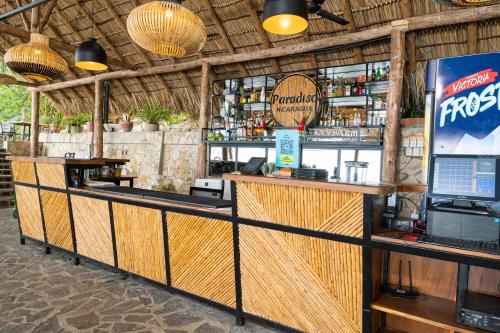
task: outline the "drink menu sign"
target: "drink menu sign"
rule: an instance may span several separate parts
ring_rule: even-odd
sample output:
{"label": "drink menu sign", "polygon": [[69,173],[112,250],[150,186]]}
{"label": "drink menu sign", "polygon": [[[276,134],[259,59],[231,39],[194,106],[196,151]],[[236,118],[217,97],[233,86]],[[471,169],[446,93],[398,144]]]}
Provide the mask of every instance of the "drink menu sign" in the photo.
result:
{"label": "drink menu sign", "polygon": [[304,117],[309,116],[304,124],[307,125],[314,120],[319,105],[320,93],[315,81],[303,74],[292,74],[282,79],[275,87],[272,92],[270,101],[272,114],[275,121],[280,125],[287,128],[296,127]]}
{"label": "drink menu sign", "polygon": [[500,155],[500,53],[492,53],[452,58],[439,59],[437,68],[433,154],[440,154]]}

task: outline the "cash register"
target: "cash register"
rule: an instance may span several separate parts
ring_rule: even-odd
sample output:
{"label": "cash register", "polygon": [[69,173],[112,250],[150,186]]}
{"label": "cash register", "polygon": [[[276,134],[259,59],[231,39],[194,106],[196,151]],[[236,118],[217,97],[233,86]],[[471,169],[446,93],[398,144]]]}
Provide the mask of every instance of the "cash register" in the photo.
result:
{"label": "cash register", "polygon": [[429,196],[432,201],[427,213],[427,234],[420,240],[425,242],[489,253],[500,254],[500,218],[494,204],[500,201],[500,172],[500,156],[442,155],[433,155],[430,162],[429,185]]}

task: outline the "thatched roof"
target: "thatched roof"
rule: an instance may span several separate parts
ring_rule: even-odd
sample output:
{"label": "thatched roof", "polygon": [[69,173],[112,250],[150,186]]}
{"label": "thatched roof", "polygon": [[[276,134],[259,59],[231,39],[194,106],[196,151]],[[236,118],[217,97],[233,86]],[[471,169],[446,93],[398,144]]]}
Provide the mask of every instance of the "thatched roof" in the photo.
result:
{"label": "thatched roof", "polygon": [[[336,14],[347,16],[352,15],[354,25],[344,27],[314,15],[310,16],[310,27],[306,34],[283,37],[269,34],[262,36],[252,11],[261,16],[265,0],[186,0],[182,3],[201,17],[208,29],[208,42],[200,54],[175,60],[180,63],[202,57],[224,55],[231,53],[250,52],[264,48],[295,44],[308,40],[314,40],[342,34],[351,31],[367,29],[409,16],[417,16],[452,9],[448,6],[437,5],[430,0],[326,0],[324,8]],[[124,67],[137,68],[171,63],[174,61],[141,49],[132,42],[125,28],[126,16],[135,6],[147,1],[139,0],[95,0],[94,6],[91,0],[58,0],[43,33],[74,46],[93,34],[107,51],[109,57],[120,61]],[[177,109],[198,112],[198,90],[200,78],[199,69],[186,72],[118,80],[112,82],[112,112],[119,113],[126,111],[129,99],[134,95],[137,100],[154,93],[166,99]],[[256,75],[273,72],[278,69],[285,72],[328,66],[356,63],[353,49],[349,48],[332,52],[279,58],[277,63],[273,60],[215,67],[214,72],[216,78],[238,77],[243,74]],[[421,70],[426,59],[467,54],[467,25],[463,24],[415,32],[417,68]],[[93,106],[93,86],[66,89],[50,93],[51,99],[62,103],[67,111],[71,112],[70,103],[77,103],[90,110]],[[500,19],[478,22],[478,52],[488,52],[500,49]],[[362,62],[386,59],[390,56],[389,39],[374,42],[361,46]],[[70,63],[70,71],[65,80],[88,76],[92,74],[74,67],[74,53],[56,49]],[[3,34],[0,38],[0,48],[2,52],[22,41],[12,36]],[[27,30],[20,14],[7,20],[6,23],[16,28]],[[2,12],[18,7],[20,0],[6,0],[2,7]],[[52,5],[46,4],[41,9],[42,15]],[[111,70],[125,69],[112,64]],[[344,8],[345,3],[350,4],[350,8]]]}

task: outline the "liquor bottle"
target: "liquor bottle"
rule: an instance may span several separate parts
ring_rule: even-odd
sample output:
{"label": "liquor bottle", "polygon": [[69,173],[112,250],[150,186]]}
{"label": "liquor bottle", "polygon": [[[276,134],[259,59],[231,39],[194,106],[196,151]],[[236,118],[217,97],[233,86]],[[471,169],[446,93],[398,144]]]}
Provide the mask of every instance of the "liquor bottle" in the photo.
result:
{"label": "liquor bottle", "polygon": [[375,65],[372,66],[371,77],[371,81],[375,81],[376,79],[376,74]]}
{"label": "liquor bottle", "polygon": [[351,85],[347,83],[346,82],[345,89],[345,96],[351,96]]}
{"label": "liquor bottle", "polygon": [[252,102],[252,103],[257,101],[257,93],[255,87],[252,91],[250,98],[250,102]]}
{"label": "liquor bottle", "polygon": [[383,80],[387,80],[387,74],[386,67],[382,67],[381,74],[381,79]]}
{"label": "liquor bottle", "polygon": [[260,96],[260,101],[261,103],[265,103],[266,101],[266,94],[265,87],[262,87],[261,93]]}
{"label": "liquor bottle", "polygon": [[333,84],[332,80],[329,80],[328,82],[327,91],[327,95],[325,96],[329,97],[332,97],[333,95]]}
{"label": "liquor bottle", "polygon": [[352,94],[353,96],[357,96],[358,94],[358,84],[357,79],[356,79],[352,89]]}
{"label": "liquor bottle", "polygon": [[368,112],[367,120],[366,121],[366,125],[368,126],[372,126],[372,120],[373,114],[372,112]]}
{"label": "liquor bottle", "polygon": [[376,81],[380,81],[381,79],[381,72],[380,67],[377,66],[376,75]]}
{"label": "liquor bottle", "polygon": [[387,65],[386,68],[386,75],[388,81],[390,78],[390,65]]}

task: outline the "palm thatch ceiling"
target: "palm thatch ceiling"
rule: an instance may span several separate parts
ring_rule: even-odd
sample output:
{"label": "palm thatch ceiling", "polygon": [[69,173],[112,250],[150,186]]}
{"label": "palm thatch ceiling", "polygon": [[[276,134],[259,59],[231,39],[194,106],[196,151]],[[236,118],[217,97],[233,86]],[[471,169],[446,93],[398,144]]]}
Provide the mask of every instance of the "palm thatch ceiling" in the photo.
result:
{"label": "palm thatch ceiling", "polygon": [[[127,16],[133,8],[147,1],[142,0],[61,0],[53,0],[40,8],[40,18],[49,17],[42,33],[63,42],[63,47],[53,48],[64,57],[71,68],[64,81],[93,75],[75,67],[73,49],[90,36],[95,36],[108,53],[112,70],[133,69],[186,61],[204,57],[248,52],[280,46],[298,44],[308,40],[315,40],[383,25],[397,19],[428,14],[458,8],[436,4],[431,0],[326,0],[324,9],[350,20],[353,24],[342,26],[314,15],[310,16],[310,28],[303,34],[284,37],[265,33],[260,26],[260,20],[265,0],[184,0],[183,4],[201,17],[208,29],[208,43],[199,54],[175,60],[165,58],[142,49],[130,40],[125,25]],[[176,109],[198,113],[200,70],[112,81],[111,111],[117,114],[126,112],[132,102],[152,96],[164,100]],[[284,57],[278,59],[214,67],[214,78],[225,78],[279,72],[297,71],[319,67],[332,66],[388,59],[390,55],[389,40],[382,40],[355,47],[323,53]],[[412,33],[416,51],[417,71],[421,73],[427,59],[465,54],[469,52],[467,44],[471,32],[475,34],[477,52],[490,52],[500,49],[500,19],[429,29]],[[92,109],[94,101],[93,86],[83,86],[50,93],[48,97],[66,112],[74,112],[78,109]],[[3,22],[15,30],[29,31],[30,11],[23,15],[17,15]],[[2,32],[0,36],[0,49],[3,55],[6,49],[26,41]],[[24,4],[27,0],[4,0],[0,5],[1,12],[5,12]]]}

